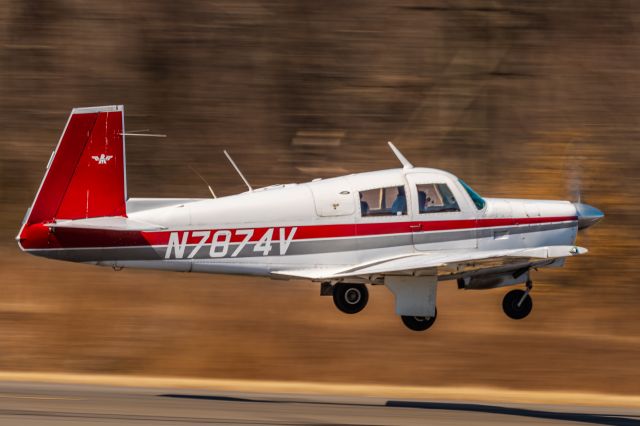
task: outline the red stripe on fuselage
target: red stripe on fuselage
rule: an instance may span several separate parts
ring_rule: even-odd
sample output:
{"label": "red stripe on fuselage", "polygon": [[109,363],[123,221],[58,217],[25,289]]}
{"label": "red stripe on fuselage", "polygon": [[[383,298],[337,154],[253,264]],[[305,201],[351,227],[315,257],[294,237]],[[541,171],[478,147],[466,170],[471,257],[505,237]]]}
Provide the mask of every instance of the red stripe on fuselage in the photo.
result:
{"label": "red stripe on fuselage", "polygon": [[[553,223],[578,220],[576,216],[565,216],[561,217],[513,218],[480,219],[476,220],[422,221],[344,224],[297,226],[293,241],[306,240],[390,235],[417,232],[450,231],[484,228]],[[189,232],[188,244],[198,244],[203,237],[193,237],[194,230],[185,231],[181,230],[151,232],[101,230],[58,228],[52,233],[43,225],[39,224],[27,227],[23,233],[24,238],[20,243],[26,249],[104,247],[155,246],[167,245],[171,232]],[[213,234],[218,230],[232,230],[231,243],[243,242],[244,236],[232,232],[237,229],[254,229],[250,242],[257,242],[269,229],[273,229],[272,240],[280,239],[280,228],[284,229],[284,237],[288,238],[294,227],[290,226],[279,227],[275,226],[271,228],[224,228],[209,230],[210,234],[205,243],[211,242]],[[422,229],[413,229],[419,224]]]}

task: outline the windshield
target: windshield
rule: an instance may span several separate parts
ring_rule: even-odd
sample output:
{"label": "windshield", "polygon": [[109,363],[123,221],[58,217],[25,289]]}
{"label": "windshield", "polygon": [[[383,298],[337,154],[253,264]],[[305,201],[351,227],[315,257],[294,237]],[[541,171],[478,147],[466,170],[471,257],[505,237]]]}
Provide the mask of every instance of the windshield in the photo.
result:
{"label": "windshield", "polygon": [[485,207],[486,203],[484,199],[478,194],[468,185],[461,179],[459,179],[459,181],[471,198],[473,202],[478,210],[482,210]]}

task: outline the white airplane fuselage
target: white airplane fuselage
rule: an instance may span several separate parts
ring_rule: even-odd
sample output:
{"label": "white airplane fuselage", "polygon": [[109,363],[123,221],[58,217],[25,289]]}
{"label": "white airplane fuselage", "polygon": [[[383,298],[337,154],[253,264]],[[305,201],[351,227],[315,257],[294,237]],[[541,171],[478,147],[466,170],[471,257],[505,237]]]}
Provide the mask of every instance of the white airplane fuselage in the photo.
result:
{"label": "white airplane fuselage", "polygon": [[[94,263],[105,266],[141,268],[228,274],[243,274],[270,277],[273,271],[309,267],[338,267],[415,252],[437,252],[445,250],[497,250],[574,244],[578,228],[576,209],[571,202],[509,199],[485,199],[487,205],[478,209],[457,179],[449,173],[433,169],[415,168],[408,171],[395,169],[364,173],[300,184],[277,185],[235,195],[213,199],[130,199],[127,204],[128,219],[160,225],[167,230],[141,232],[133,238],[112,238],[114,246],[73,247],[33,250],[33,254],[67,260]],[[407,215],[362,217],[358,197],[359,192],[375,188],[404,186],[407,196]],[[459,205],[460,212],[418,213],[415,183],[447,183]],[[75,233],[80,230],[59,230],[56,234]]]}

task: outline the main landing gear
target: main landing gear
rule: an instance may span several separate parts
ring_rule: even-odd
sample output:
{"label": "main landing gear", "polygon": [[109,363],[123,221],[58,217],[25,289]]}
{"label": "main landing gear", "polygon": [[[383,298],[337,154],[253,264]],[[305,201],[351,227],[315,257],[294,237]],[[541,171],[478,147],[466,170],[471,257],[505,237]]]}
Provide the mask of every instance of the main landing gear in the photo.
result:
{"label": "main landing gear", "polygon": [[368,301],[368,290],[364,284],[357,284],[337,283],[333,288],[333,299],[336,306],[339,310],[347,314],[354,314],[359,312],[364,309]]}
{"label": "main landing gear", "polygon": [[405,326],[411,330],[416,331],[424,331],[431,327],[435,322],[437,315],[437,308],[432,317],[414,316],[401,316],[402,321]]}
{"label": "main landing gear", "polygon": [[531,296],[529,294],[532,288],[532,283],[530,279],[526,283],[526,290],[522,290],[518,289],[508,292],[505,296],[502,304],[504,313],[510,318],[515,320],[519,320],[527,317],[532,310],[533,305]]}
{"label": "main landing gear", "polygon": [[[334,303],[341,312],[348,314],[354,314],[363,310],[368,302],[368,292],[367,287],[363,284],[338,283],[332,286],[330,283],[325,283],[321,289],[321,294],[333,296]],[[414,331],[424,331],[430,328],[435,322],[437,315],[437,309],[432,317],[416,316],[401,316],[402,321],[407,328]]]}

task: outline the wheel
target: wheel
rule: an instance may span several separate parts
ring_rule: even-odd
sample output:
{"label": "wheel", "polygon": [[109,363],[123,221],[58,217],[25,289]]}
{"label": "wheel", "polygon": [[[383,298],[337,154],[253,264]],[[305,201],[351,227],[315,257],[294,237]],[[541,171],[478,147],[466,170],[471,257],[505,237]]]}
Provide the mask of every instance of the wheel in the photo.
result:
{"label": "wheel", "polygon": [[524,290],[517,289],[509,292],[504,297],[502,306],[505,314],[510,318],[516,320],[522,319],[529,315],[532,309],[533,305],[531,296],[527,294],[519,307],[518,304],[525,294]]}
{"label": "wheel", "polygon": [[431,317],[413,316],[401,316],[402,321],[406,327],[414,331],[424,331],[431,327],[434,324],[437,317],[437,308],[434,314],[435,315]]}
{"label": "wheel", "polygon": [[333,295],[333,299],[336,306],[342,312],[349,314],[354,314],[360,312],[366,305],[368,301],[368,290],[364,284],[353,284],[339,283],[334,286]]}

